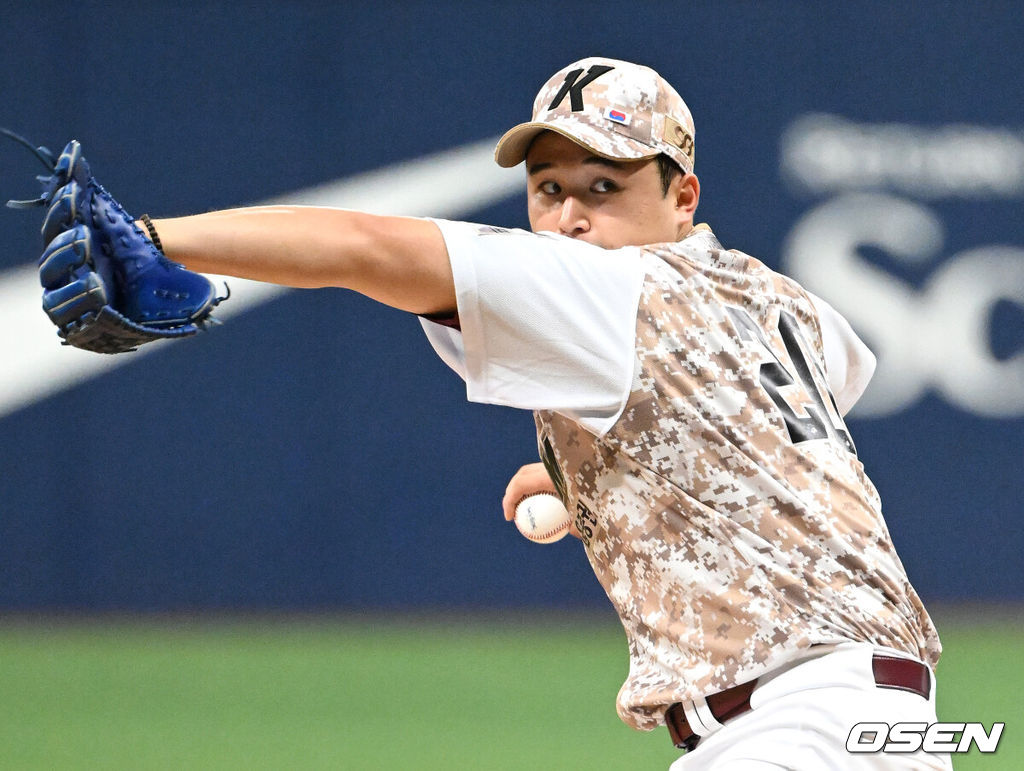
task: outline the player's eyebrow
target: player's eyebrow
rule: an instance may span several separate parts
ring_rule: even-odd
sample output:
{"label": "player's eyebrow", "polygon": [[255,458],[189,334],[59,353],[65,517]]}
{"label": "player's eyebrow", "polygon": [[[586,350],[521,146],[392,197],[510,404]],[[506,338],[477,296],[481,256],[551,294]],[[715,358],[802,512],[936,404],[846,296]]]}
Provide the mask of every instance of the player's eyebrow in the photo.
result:
{"label": "player's eyebrow", "polygon": [[[626,162],[613,160],[599,156],[591,155],[582,161],[583,164],[594,165],[600,165],[620,170],[625,166]],[[533,175],[549,168],[553,167],[554,164],[549,162],[541,162],[526,166],[528,175]]]}
{"label": "player's eyebrow", "polygon": [[609,159],[600,156],[592,155],[583,161],[584,164],[594,164],[606,166],[617,169],[621,169],[625,166],[627,162]]}

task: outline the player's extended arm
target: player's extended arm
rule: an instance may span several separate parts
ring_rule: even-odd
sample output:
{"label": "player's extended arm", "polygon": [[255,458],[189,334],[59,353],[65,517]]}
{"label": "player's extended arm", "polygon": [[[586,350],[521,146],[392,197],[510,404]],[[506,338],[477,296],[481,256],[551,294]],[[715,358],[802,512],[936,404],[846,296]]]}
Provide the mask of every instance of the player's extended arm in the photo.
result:
{"label": "player's extended arm", "polygon": [[456,309],[454,282],[445,244],[439,228],[428,220],[377,216],[352,211],[312,207],[253,207],[157,221],[155,234],[147,217],[139,224],[94,177],[76,139],[69,142],[59,156],[2,127],[0,134],[28,147],[49,172],[37,178],[43,187],[39,198],[7,202],[15,208],[46,207],[42,231],[44,249],[38,264],[44,309],[66,344],[101,353],[122,353],[154,340],[192,335],[209,322],[211,309],[221,301],[213,284],[200,273],[218,273],[297,287],[339,286],[351,289],[394,307],[419,314],[449,314]]}
{"label": "player's extended arm", "polygon": [[374,215],[354,211],[314,207],[267,206],[243,208],[153,221],[166,256],[194,271],[227,275],[302,288],[337,286],[351,289],[395,308],[419,314],[446,313],[456,310],[454,282],[445,243],[438,227],[428,220]]}

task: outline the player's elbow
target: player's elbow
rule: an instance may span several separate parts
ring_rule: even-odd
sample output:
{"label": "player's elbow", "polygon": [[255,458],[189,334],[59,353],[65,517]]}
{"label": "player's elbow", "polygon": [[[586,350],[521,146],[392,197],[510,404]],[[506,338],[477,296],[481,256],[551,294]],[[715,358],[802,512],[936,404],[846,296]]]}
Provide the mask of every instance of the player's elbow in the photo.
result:
{"label": "player's elbow", "polygon": [[444,240],[436,224],[427,220],[401,217],[382,217],[365,215],[355,219],[348,258],[345,262],[339,285],[352,289],[393,307],[419,314],[443,313],[456,310],[454,280]]}

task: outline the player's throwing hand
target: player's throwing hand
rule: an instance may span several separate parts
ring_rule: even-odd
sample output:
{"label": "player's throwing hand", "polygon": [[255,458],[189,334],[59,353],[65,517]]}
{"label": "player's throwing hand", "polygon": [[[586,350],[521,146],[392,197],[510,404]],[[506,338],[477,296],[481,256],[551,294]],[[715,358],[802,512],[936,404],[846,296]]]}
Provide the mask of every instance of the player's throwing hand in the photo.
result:
{"label": "player's throwing hand", "polygon": [[[522,466],[513,476],[509,482],[502,501],[503,511],[506,521],[514,521],[517,504],[527,496],[539,493],[548,493],[558,496],[559,494],[544,465],[538,462]],[[570,526],[569,533],[578,538],[579,534],[574,524]]]}

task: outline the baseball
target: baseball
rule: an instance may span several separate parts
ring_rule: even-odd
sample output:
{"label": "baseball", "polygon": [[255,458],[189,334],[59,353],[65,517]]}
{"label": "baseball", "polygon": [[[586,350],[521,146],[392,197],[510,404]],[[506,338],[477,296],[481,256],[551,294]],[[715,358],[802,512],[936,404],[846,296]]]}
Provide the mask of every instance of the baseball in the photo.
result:
{"label": "baseball", "polygon": [[568,532],[572,521],[569,513],[556,495],[546,492],[531,494],[521,500],[516,506],[514,520],[519,531],[528,539],[536,543],[546,544],[561,540]]}

